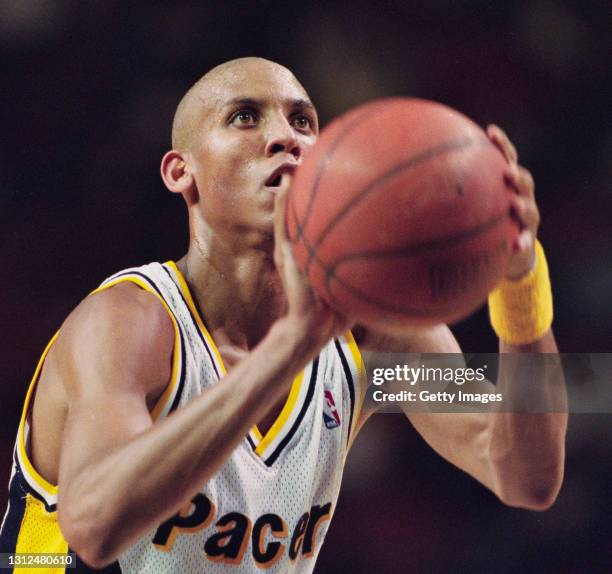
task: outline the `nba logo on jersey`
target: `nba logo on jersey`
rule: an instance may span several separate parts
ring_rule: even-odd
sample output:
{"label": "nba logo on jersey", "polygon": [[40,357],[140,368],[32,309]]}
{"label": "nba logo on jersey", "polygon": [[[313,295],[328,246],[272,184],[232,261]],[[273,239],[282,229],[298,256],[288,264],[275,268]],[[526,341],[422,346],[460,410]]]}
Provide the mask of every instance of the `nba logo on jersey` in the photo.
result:
{"label": "nba logo on jersey", "polygon": [[325,400],[323,412],[323,417],[325,425],[328,429],[332,429],[338,427],[341,423],[339,415],[336,408],[335,403],[332,392],[329,390],[325,390],[324,393]]}

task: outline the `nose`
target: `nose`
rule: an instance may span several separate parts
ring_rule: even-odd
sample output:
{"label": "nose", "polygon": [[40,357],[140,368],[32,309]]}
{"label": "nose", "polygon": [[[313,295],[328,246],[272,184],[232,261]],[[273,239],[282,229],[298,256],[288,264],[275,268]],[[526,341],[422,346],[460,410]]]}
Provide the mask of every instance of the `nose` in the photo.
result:
{"label": "nose", "polygon": [[289,153],[296,159],[300,158],[302,154],[302,148],[296,136],[295,131],[286,117],[276,118],[269,126],[265,150],[265,154],[269,157],[282,152]]}

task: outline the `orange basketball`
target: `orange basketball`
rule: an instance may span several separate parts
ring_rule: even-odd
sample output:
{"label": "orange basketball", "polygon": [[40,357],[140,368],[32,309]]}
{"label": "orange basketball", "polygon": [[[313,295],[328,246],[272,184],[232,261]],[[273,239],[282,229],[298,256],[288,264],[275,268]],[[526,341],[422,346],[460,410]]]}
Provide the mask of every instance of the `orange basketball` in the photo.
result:
{"label": "orange basketball", "polygon": [[421,99],[380,99],[350,110],[327,126],[295,175],[287,205],[286,224],[295,259],[317,293],[333,307],[363,323],[388,329],[405,324],[428,324],[457,321],[477,308],[504,275],[519,228],[511,213],[510,200],[513,191],[503,177],[506,161],[481,128],[461,113],[438,103]]}

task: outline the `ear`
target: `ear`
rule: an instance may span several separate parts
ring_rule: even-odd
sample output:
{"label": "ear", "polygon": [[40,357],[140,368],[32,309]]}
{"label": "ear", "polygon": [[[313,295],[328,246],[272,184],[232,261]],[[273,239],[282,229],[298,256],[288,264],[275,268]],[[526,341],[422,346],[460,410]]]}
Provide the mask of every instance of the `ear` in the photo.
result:
{"label": "ear", "polygon": [[197,202],[197,190],[193,176],[188,168],[184,154],[176,150],[172,150],[165,153],[161,161],[160,172],[164,183],[169,190],[174,193],[180,193],[184,198],[188,205]]}

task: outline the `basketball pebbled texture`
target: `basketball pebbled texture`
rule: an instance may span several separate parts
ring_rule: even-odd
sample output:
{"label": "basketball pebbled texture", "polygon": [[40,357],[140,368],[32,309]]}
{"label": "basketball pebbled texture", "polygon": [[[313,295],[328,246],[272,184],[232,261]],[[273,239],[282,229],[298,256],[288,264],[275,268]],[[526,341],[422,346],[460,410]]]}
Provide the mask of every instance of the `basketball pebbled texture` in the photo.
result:
{"label": "basketball pebbled texture", "polygon": [[427,324],[457,321],[477,308],[504,275],[519,228],[511,214],[510,197],[513,192],[503,175],[507,162],[482,129],[464,115],[438,103],[416,99],[399,98],[374,101],[351,110],[327,126],[297,172],[289,195],[286,215],[287,231],[297,263],[315,290],[327,303],[363,323],[386,328],[406,323]]}

